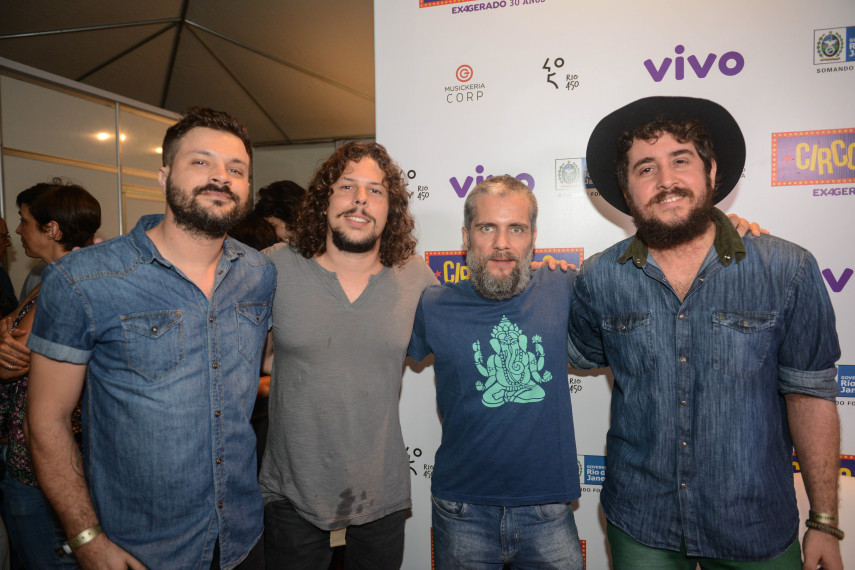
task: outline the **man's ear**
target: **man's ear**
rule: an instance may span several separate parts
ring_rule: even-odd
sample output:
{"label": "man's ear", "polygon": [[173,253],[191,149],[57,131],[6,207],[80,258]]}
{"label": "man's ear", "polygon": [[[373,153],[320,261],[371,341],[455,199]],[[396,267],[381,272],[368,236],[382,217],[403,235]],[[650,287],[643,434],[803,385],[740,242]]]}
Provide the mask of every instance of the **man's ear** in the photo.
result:
{"label": "man's ear", "polygon": [[715,189],[716,187],[716,181],[717,165],[715,160],[711,158],[710,178],[710,186]]}
{"label": "man's ear", "polygon": [[158,182],[161,188],[162,193],[165,195],[166,193],[166,185],[169,173],[169,166],[163,166],[158,169],[157,176]]}
{"label": "man's ear", "polygon": [[463,227],[461,228],[462,236],[462,241],[464,249],[468,251],[469,247],[469,233],[467,229],[468,228]]}

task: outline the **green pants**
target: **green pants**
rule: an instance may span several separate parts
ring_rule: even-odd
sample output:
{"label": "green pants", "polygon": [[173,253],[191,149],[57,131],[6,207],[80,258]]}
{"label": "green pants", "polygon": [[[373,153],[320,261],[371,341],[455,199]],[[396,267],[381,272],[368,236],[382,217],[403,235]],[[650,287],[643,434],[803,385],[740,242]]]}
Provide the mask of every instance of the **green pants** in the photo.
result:
{"label": "green pants", "polygon": [[642,569],[673,570],[695,570],[697,564],[703,570],[801,570],[802,566],[800,546],[797,540],[782,554],[770,560],[741,562],[687,556],[685,541],[682,541],[680,552],[645,546],[611,524],[607,524],[607,536],[614,570],[635,570]]}

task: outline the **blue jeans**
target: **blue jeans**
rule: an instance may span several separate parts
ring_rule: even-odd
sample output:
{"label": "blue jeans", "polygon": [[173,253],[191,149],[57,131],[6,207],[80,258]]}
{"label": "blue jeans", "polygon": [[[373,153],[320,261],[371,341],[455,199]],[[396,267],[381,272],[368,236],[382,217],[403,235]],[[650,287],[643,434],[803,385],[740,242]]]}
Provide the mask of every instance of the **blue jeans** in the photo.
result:
{"label": "blue jeans", "polygon": [[552,503],[532,506],[506,507],[453,502],[433,497],[432,517],[435,570],[470,570],[494,568],[500,569],[507,563],[512,569],[551,570],[582,570],[584,563],[571,503]]}
{"label": "blue jeans", "polygon": [[59,559],[54,550],[64,543],[67,538],[53,510],[39,488],[30,486],[14,479],[7,474],[2,483],[7,527],[11,548],[26,568],[40,569],[66,569],[79,567],[74,556],[69,554]]}

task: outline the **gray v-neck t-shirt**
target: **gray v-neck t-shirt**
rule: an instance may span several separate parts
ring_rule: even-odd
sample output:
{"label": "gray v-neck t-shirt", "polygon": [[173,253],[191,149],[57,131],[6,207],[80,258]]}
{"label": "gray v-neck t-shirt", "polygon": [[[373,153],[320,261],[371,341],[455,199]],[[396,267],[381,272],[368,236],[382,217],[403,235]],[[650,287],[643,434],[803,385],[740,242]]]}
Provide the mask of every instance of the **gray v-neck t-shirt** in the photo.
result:
{"label": "gray v-neck t-shirt", "polygon": [[401,266],[385,267],[371,279],[359,298],[350,302],[335,274],[283,244],[265,250],[278,270],[277,287],[273,309],[274,365],[270,391],[268,439],[259,479],[265,502],[286,498],[307,521],[326,531],[369,522],[411,506],[408,458],[400,428],[399,405],[403,362],[410,338],[415,312],[423,289],[438,282],[421,257],[413,256]]}

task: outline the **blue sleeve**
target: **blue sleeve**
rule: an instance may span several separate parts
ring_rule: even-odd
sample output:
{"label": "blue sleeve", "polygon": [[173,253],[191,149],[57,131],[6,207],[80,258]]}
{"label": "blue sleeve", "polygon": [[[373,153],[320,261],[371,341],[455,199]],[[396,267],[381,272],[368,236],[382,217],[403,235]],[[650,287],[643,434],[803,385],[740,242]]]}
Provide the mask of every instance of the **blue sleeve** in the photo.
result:
{"label": "blue sleeve", "polygon": [[568,333],[568,356],[572,367],[579,369],[597,368],[608,364],[604,351],[600,326],[600,320],[595,312],[585,276],[584,267],[576,276],[572,293]]}
{"label": "blue sleeve", "polygon": [[420,361],[433,352],[427,343],[424,309],[424,292],[423,292],[416,311],[410,343],[408,349],[407,355],[415,361]]}
{"label": "blue sleeve", "polygon": [[833,400],[840,390],[836,380],[836,363],[841,354],[836,329],[836,321],[830,298],[815,259],[809,252],[805,251],[789,292],[785,318],[786,333],[778,354],[779,386],[782,393],[798,393]]}
{"label": "blue sleeve", "polygon": [[39,292],[33,326],[27,345],[31,350],[54,360],[83,364],[88,362],[94,348],[94,326],[91,312],[84,298],[61,267],[53,264],[46,268],[42,276],[41,288]]}

